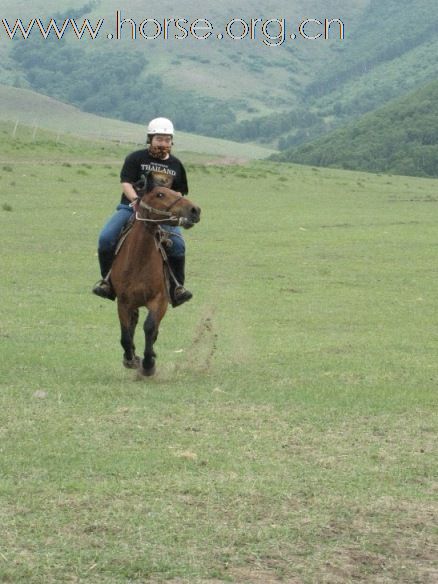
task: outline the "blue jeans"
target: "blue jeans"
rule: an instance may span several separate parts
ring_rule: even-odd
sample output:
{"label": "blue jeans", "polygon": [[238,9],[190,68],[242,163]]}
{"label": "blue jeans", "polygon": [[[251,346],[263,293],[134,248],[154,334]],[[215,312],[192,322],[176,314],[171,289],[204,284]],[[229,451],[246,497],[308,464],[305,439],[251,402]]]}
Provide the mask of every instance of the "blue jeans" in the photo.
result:
{"label": "blue jeans", "polygon": [[[105,254],[114,253],[120,233],[134,212],[132,208],[125,204],[119,204],[115,212],[104,226],[100,234],[98,244],[98,250],[100,254]],[[174,226],[162,225],[163,229],[171,234],[172,245],[168,250],[168,257],[184,257],[185,253],[185,243],[182,237],[180,228]]]}

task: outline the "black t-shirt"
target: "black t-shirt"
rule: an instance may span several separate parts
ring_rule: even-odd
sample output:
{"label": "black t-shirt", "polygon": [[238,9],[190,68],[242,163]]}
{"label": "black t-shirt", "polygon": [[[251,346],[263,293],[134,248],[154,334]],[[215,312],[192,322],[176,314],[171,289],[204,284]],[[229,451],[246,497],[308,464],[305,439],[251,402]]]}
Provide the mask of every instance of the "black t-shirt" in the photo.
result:
{"label": "black t-shirt", "polygon": [[[160,185],[170,188],[185,195],[188,193],[188,187],[186,173],[183,165],[177,158],[170,154],[166,161],[152,157],[147,149],[143,149],[129,154],[126,158],[120,174],[121,182],[135,183],[141,179],[143,174],[147,177],[148,183],[148,189],[153,186]],[[126,204],[131,203],[126,196],[122,193],[121,203]]]}

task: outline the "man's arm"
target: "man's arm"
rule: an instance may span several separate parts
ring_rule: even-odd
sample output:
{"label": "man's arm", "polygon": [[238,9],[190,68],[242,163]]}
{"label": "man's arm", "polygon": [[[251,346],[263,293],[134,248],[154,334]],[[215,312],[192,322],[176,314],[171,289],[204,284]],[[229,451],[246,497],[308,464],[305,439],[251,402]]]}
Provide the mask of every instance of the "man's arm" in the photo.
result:
{"label": "man's arm", "polygon": [[139,170],[140,166],[139,156],[139,152],[133,152],[127,156],[125,160],[122,168],[120,174],[120,180],[123,193],[131,203],[137,199],[137,194],[133,186],[133,185],[138,179]]}
{"label": "man's arm", "polygon": [[130,202],[134,202],[137,198],[137,193],[134,188],[132,184],[127,182],[123,182],[121,183],[123,191],[123,192]]}
{"label": "man's arm", "polygon": [[189,191],[188,187],[188,183],[185,169],[183,165],[181,163],[181,171],[179,183],[179,189],[175,189],[178,190],[183,196],[187,195]]}

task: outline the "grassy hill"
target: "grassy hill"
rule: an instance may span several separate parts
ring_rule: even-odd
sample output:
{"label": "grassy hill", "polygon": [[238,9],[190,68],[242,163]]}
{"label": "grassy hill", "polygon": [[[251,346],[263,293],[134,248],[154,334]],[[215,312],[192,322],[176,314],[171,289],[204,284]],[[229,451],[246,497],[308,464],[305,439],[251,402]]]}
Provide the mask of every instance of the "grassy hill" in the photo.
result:
{"label": "grassy hill", "polygon": [[[87,51],[91,51],[95,54],[107,53],[108,60],[121,51],[126,55],[135,53],[136,77],[154,74],[163,81],[167,93],[188,91],[196,98],[204,97],[217,104],[229,104],[238,117],[276,111],[280,107],[290,106],[297,99],[295,91],[307,82],[309,71],[308,64],[331,59],[327,44],[297,41],[293,46],[288,42],[279,47],[267,47],[262,42],[265,37],[259,31],[256,39],[252,41],[248,38],[241,41],[225,38],[220,41],[216,38],[216,31],[224,32],[226,23],[234,17],[249,20],[263,15],[264,19],[274,18],[287,18],[292,31],[297,32],[298,22],[308,16],[309,5],[303,0],[296,2],[292,8],[286,0],[265,4],[262,13],[258,10],[254,12],[253,3],[243,0],[237,6],[230,0],[226,0],[219,5],[201,9],[198,3],[191,0],[178,3],[177,10],[173,1],[164,0],[158,5],[146,5],[140,0],[135,0],[122,9],[116,0],[103,3],[91,3],[82,12],[94,22],[101,18],[105,19],[105,30],[96,41],[81,41],[80,45],[75,38],[66,38],[57,44],[58,51],[62,44],[73,45],[76,52],[84,59]],[[145,18],[175,18],[184,17],[191,21],[197,18],[206,18],[215,25],[215,37],[205,41],[188,38],[180,41],[170,38],[166,40],[149,41],[139,38],[135,41],[130,40],[130,26],[125,26],[122,41],[108,41],[106,34],[114,31],[116,10],[121,10],[122,17],[133,19],[138,24]],[[55,5],[38,0],[32,6],[5,0],[2,13],[13,20],[20,15],[26,22],[37,14],[42,17],[57,14],[70,17],[73,11],[69,9],[70,2],[64,1]],[[26,73],[16,62],[8,69],[5,61],[2,68],[4,77],[10,80],[15,76],[23,83],[30,83]],[[326,3],[321,0],[315,0],[313,8],[317,17],[326,14]],[[343,17],[347,19],[358,11],[355,7],[343,7]],[[275,79],[274,95],[265,91],[268,85],[273,88],[268,79]],[[3,32],[0,39],[9,49],[12,43],[8,42]],[[70,60],[70,75],[74,75],[75,63]],[[34,89],[42,89],[34,79],[31,84]],[[23,50],[30,50],[30,41],[26,43]],[[276,33],[275,24],[271,28],[271,35]],[[58,68],[58,82],[63,79]],[[339,13],[339,4],[332,8]],[[44,63],[40,62],[40,68],[44,69]],[[51,90],[52,96],[55,89],[52,85]],[[118,69],[121,76],[124,70]]]}
{"label": "grassy hill", "polygon": [[[436,547],[436,392],[438,377],[436,322],[436,252],[437,214],[432,213],[438,180],[382,176],[261,161],[236,166],[208,165],[194,156],[188,168],[192,197],[202,208],[202,222],[184,235],[187,243],[187,284],[195,295],[191,302],[166,314],[157,343],[157,377],[141,382],[123,368],[116,306],[89,293],[98,275],[96,241],[100,229],[118,199],[121,146],[42,132],[32,141],[32,127],[10,139],[11,122],[0,136],[0,226],[2,249],[0,268],[0,510],[1,532],[0,581],[5,583],[172,584],[337,583],[434,584]],[[136,347],[141,351],[145,338],[139,326]]]}
{"label": "grassy hill", "polygon": [[[436,47],[436,33],[438,18],[436,12],[431,10],[432,6],[430,0],[416,0],[414,9],[410,9],[411,5],[407,0],[387,0],[383,2],[371,1],[350,30],[348,42],[336,46],[334,52],[339,55],[333,64],[308,87],[307,94],[322,93],[339,89],[339,85],[361,78],[365,78],[379,66],[390,63],[395,70],[409,66],[403,60],[406,56],[422,47],[430,47],[432,50],[430,56],[417,63],[419,67],[417,71],[412,70],[412,79],[406,79],[406,87],[414,87],[421,84],[418,79],[426,80],[424,66],[433,64],[433,47]],[[398,95],[398,89],[396,85],[392,90],[392,96]]]}
{"label": "grassy hill", "polygon": [[393,101],[384,107],[364,116],[360,120],[306,145],[288,150],[272,157],[276,160],[369,171],[434,177],[438,177],[438,80],[403,98]]}
{"label": "grassy hill", "polygon": [[371,2],[354,24],[346,41],[333,47],[333,60],[325,70],[319,70],[317,78],[309,83],[305,91],[305,101],[310,109],[318,113],[316,122],[304,128],[292,129],[288,136],[283,136],[280,145],[282,149],[310,140],[382,106],[393,99],[407,94],[438,78],[438,62],[434,56],[438,53],[438,40],[436,36],[438,25],[438,15],[429,0],[419,0],[413,8],[408,1],[389,0],[384,2]]}
{"label": "grassy hill", "polygon": [[[30,126],[38,132],[39,128],[53,131],[55,135],[70,134],[97,139],[125,142],[136,144],[145,144],[145,125],[129,123],[82,112],[78,109],[72,106],[29,90],[21,89],[0,85],[0,120],[9,122],[9,133],[12,134],[15,124]],[[265,158],[274,151],[255,144],[240,144],[235,142],[202,136],[198,136],[178,131],[176,138],[176,147],[181,151],[204,153],[208,155],[224,156],[247,159],[256,158]]]}

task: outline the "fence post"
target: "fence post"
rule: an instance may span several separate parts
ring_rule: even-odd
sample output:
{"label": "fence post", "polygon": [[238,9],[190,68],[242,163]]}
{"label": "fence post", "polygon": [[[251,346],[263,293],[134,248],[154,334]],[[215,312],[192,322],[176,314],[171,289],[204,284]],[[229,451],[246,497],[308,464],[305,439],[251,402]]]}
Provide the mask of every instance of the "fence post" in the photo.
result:
{"label": "fence post", "polygon": [[12,138],[15,139],[16,135],[17,127],[18,129],[19,120],[17,119],[15,123],[15,124],[12,134]]}

